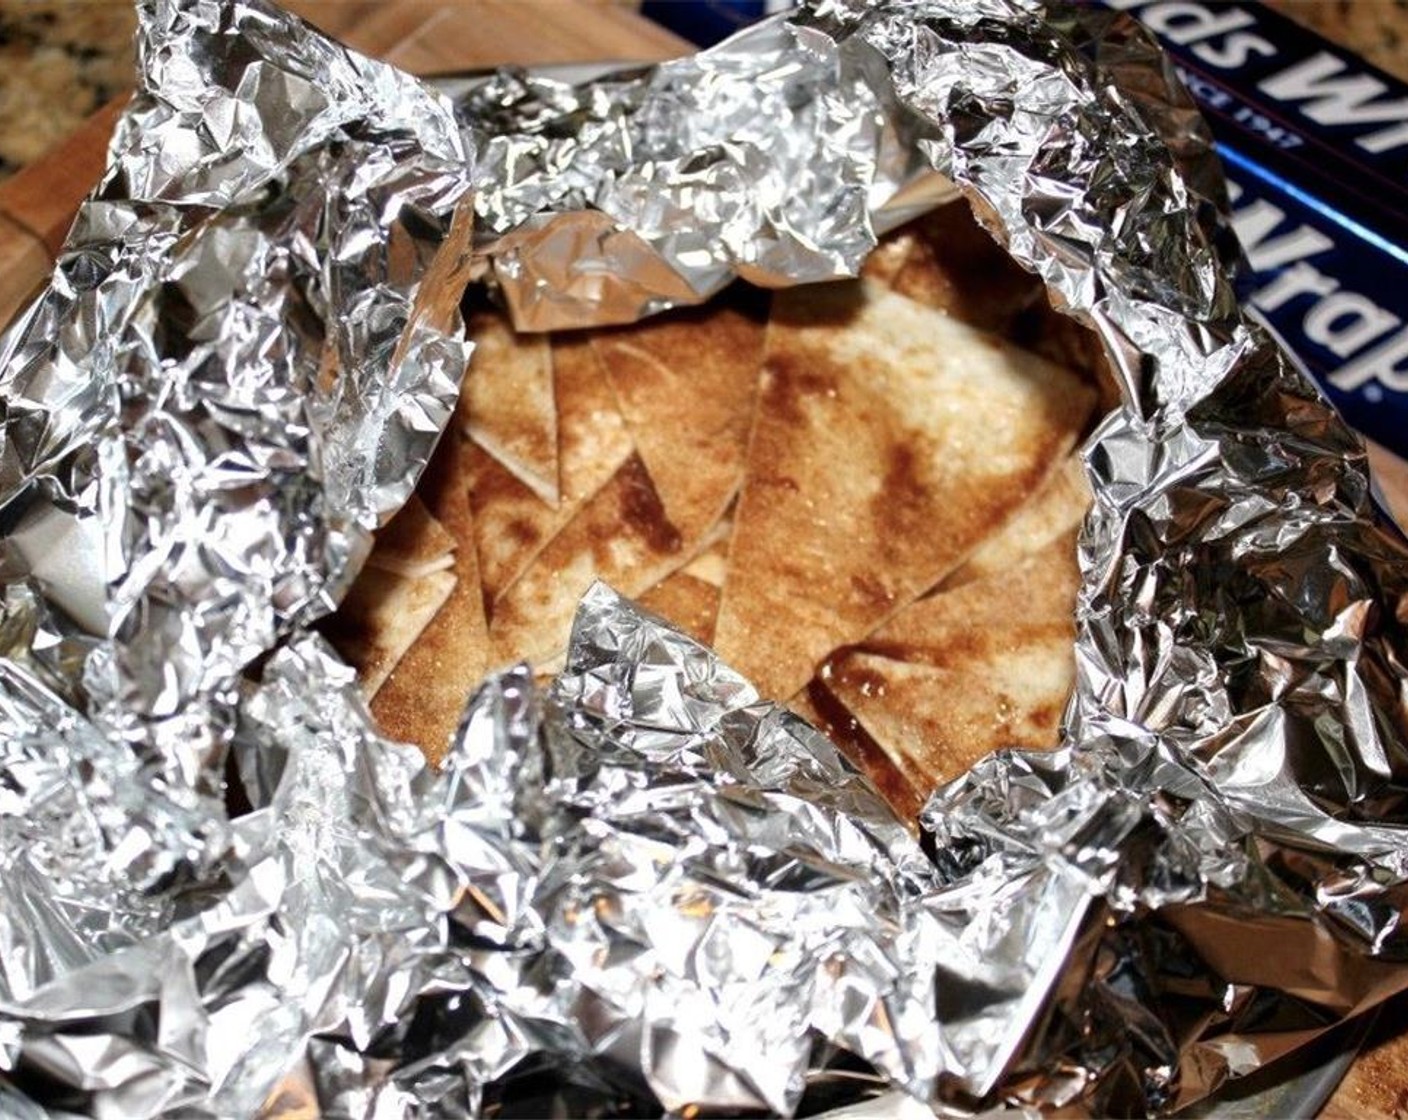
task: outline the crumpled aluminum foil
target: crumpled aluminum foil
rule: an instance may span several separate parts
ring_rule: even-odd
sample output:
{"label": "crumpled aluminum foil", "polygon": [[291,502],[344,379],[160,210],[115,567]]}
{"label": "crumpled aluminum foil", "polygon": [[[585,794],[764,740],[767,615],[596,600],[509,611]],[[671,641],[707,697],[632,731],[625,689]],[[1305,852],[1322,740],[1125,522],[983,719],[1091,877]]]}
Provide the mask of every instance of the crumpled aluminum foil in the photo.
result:
{"label": "crumpled aluminum foil", "polygon": [[[1158,1113],[1190,1102],[1406,986],[1408,548],[1372,502],[1362,448],[1305,378],[1235,306],[1217,175],[1200,121],[1147,40],[1124,17],[999,0],[824,1],[689,60],[576,88],[510,74],[452,105],[391,68],[362,60],[256,0],[143,0],[140,91],[113,144],[111,170],[80,216],[51,288],[0,344],[4,592],[0,681],[0,1114],[355,1116],[811,1111],[889,1090],[949,1114],[1000,1107]],[[578,613],[567,671],[541,696],[521,668],[492,676],[474,698],[441,773],[375,733],[347,668],[303,626],[334,604],[364,556],[367,532],[405,497],[447,416],[467,354],[454,322],[474,206],[476,251],[525,327],[619,320],[709,295],[734,275],[781,285],[853,272],[923,164],[959,184],[991,231],[1106,343],[1127,395],[1085,449],[1097,502],[1082,536],[1077,685],[1061,750],[999,753],[933,797],[920,848],[833,748],[695,645],[598,588]]]}
{"label": "crumpled aluminum foil", "polygon": [[550,330],[631,321],[669,306],[702,302],[737,277],[771,288],[854,276],[875,242],[874,214],[882,230],[913,211],[909,188],[932,203],[934,185],[919,182],[928,166],[915,142],[916,122],[893,102],[878,57],[839,48],[826,34],[774,19],[751,29],[737,44],[591,83],[589,91],[531,73],[506,71],[459,100],[460,117],[479,139],[478,241],[519,329]]}
{"label": "crumpled aluminum foil", "polygon": [[128,739],[173,786],[214,789],[241,668],[301,622],[326,612],[368,549],[367,532],[404,502],[451,409],[469,352],[460,328],[455,270],[468,266],[471,151],[446,101],[390,67],[357,57],[313,34],[289,34],[289,18],[260,8],[154,0],[144,5],[140,49],[143,87],[117,128],[107,174],[76,220],[49,290],[10,331],[0,352],[0,388],[5,404],[0,496],[9,526],[3,565],[12,580],[30,579],[57,612],[54,627],[100,640],[60,683],[109,733]]}

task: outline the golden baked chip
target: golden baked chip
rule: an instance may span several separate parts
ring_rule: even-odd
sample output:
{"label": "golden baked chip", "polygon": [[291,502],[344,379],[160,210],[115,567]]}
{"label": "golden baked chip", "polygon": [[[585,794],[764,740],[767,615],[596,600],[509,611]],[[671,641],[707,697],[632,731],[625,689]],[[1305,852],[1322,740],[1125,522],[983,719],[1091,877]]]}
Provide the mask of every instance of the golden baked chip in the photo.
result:
{"label": "golden baked chip", "polygon": [[731,523],[722,521],[712,535],[713,539],[694,559],[677,571],[672,573],[640,597],[640,603],[646,609],[670,621],[704,644],[712,643],[720,596],[727,565],[727,546],[731,531]]}
{"label": "golden baked chip", "polygon": [[957,776],[993,750],[1008,747],[1048,747],[1056,744],[1061,716],[1074,683],[1074,609],[1079,580],[1074,561],[1074,535],[1067,533],[1048,542],[1016,567],[968,582],[960,587],[913,603],[858,647],[832,654],[811,690],[816,707],[827,710],[840,739],[855,737],[841,710],[883,751],[901,782],[913,788],[906,807],[915,812],[937,785]]}
{"label": "golden baked chip", "polygon": [[718,653],[769,697],[785,699],[798,692],[830,650],[864,638],[900,609],[937,584],[1034,492],[1069,451],[1092,406],[1092,394],[1073,374],[869,281],[789,290],[775,297],[762,384],[715,637]]}
{"label": "golden baked chip", "polygon": [[468,463],[472,449],[460,430],[447,430],[422,479],[419,490],[458,546],[453,554],[455,585],[413,644],[401,656],[372,700],[372,711],[386,733],[397,740],[416,744],[434,762],[444,755],[469,695],[490,667],[489,644],[467,490]]}
{"label": "golden baked chip", "polygon": [[633,454],[599,493],[542,550],[531,565],[493,604],[490,622],[491,651],[499,663],[525,659],[536,661],[553,655],[565,646],[578,603],[595,580],[603,580],[628,598],[642,594],[684,564],[701,547],[707,526],[695,527],[694,537],[687,537],[671,521],[640,456]]}
{"label": "golden baked chip", "polygon": [[1020,316],[1044,301],[1044,288],[1038,278],[1022,269],[973,218],[968,203],[959,200],[921,217],[900,233],[908,248],[901,265],[891,269],[889,283],[896,291],[937,310],[941,310],[977,328],[1012,338]]}
{"label": "golden baked chip", "polygon": [[723,304],[673,314],[627,329],[598,334],[591,342],[614,391],[635,448],[645,465],[670,522],[686,537],[696,537],[719,520],[741,485],[763,351],[765,323],[761,316],[746,309]]}
{"label": "golden baked chip", "polygon": [[452,567],[455,539],[430,513],[417,493],[413,492],[401,509],[376,535],[375,546],[367,560],[369,566],[409,578],[413,578]]}
{"label": "golden baked chip", "polygon": [[462,392],[466,400],[464,428],[468,435],[503,467],[550,507],[559,502],[558,411],[554,392],[553,355],[547,335],[516,335],[504,317],[486,311],[470,317],[467,331],[475,343],[474,376],[467,378]]}
{"label": "golden baked chip", "polygon": [[373,699],[390,674],[449,597],[456,583],[455,572],[444,569],[416,577],[407,577],[369,565],[363,569],[337,611],[324,624],[325,633],[342,655],[358,670],[365,695]]}
{"label": "golden baked chip", "polygon": [[1036,495],[1017,510],[1015,515],[996,532],[987,538],[969,555],[964,564],[944,581],[943,589],[951,589],[965,582],[1008,571],[1058,537],[1072,539],[1072,551],[1067,558],[1053,557],[1053,562],[1060,563],[1063,569],[1074,573],[1076,564],[1073,539],[1069,535],[1081,523],[1090,507],[1092,499],[1083,463],[1077,455],[1068,457]]}
{"label": "golden baked chip", "polygon": [[550,506],[500,462],[482,450],[471,451],[469,469],[471,509],[485,604],[491,606],[557,533],[572,520],[589,498],[605,485],[632,453],[632,444],[612,391],[586,338],[554,338],[552,345],[554,394],[557,408],[559,501]]}
{"label": "golden baked chip", "polygon": [[692,575],[684,568],[671,575],[641,596],[638,601],[643,608],[665,619],[696,640],[706,645],[712,642],[720,594],[719,586]]}
{"label": "golden baked chip", "polygon": [[1092,333],[1052,307],[1043,283],[1012,260],[993,237],[978,224],[967,201],[959,200],[945,205],[907,225],[872,254],[865,273],[923,304],[945,312],[983,330],[991,331],[1062,366],[1087,375],[1098,388],[1102,409],[1114,408],[1119,400],[1118,385],[1099,341]]}

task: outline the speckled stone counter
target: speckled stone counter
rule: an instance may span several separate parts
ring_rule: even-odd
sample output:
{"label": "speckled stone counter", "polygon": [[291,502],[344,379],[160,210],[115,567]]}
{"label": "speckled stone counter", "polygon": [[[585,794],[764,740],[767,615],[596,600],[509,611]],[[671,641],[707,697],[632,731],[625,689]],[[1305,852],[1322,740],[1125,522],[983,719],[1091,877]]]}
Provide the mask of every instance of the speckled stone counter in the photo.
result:
{"label": "speckled stone counter", "polygon": [[99,106],[133,84],[132,33],[136,22],[132,6],[122,0],[0,0],[0,178],[35,158],[74,129]]}
{"label": "speckled stone counter", "polygon": [[1408,0],[1265,0],[1267,5],[1301,22],[1329,40],[1350,48],[1375,65],[1408,81]]}

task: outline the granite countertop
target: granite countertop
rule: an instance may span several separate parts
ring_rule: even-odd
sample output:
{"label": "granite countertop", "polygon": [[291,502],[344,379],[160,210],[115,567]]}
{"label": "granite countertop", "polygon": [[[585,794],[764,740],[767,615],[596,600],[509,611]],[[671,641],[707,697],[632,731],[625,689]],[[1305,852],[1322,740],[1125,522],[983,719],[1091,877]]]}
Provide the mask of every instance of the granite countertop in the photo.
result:
{"label": "granite countertop", "polygon": [[132,37],[136,19],[131,5],[120,0],[0,0],[0,179],[33,160],[80,125],[96,109],[132,84],[133,64]]}
{"label": "granite countertop", "polygon": [[1408,0],[1265,0],[1267,5],[1313,29],[1325,38],[1353,50],[1376,66],[1408,81]]}
{"label": "granite countertop", "polygon": [[[0,0],[0,179],[33,160],[74,129],[99,106],[131,85],[133,12],[127,0]],[[1328,38],[1353,49],[1386,70],[1408,79],[1408,0],[1269,0],[1270,5],[1310,26]]]}

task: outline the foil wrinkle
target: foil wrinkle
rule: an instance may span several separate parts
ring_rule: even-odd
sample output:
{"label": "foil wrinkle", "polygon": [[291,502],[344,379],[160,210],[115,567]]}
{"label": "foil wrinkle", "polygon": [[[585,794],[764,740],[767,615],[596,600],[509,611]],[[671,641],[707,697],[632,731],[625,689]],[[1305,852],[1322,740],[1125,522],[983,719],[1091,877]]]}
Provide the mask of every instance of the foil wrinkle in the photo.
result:
{"label": "foil wrinkle", "polygon": [[[257,0],[140,0],[140,86],[46,291],[0,342],[0,942],[0,1112],[26,1117],[809,1114],[840,1106],[943,1115],[1173,1113],[1407,986],[1408,546],[1372,498],[1362,443],[1233,297],[1234,245],[1210,137],[1162,55],[1127,16],[1007,0],[818,0],[691,58],[576,85],[509,71],[452,100]],[[524,666],[493,673],[472,697],[442,769],[378,734],[348,668],[307,626],[336,605],[366,554],[370,533],[406,499],[450,414],[469,355],[456,310],[471,274],[489,277],[524,330],[612,323],[706,298],[736,278],[773,287],[852,275],[916,186],[938,177],[957,186],[990,232],[1104,343],[1124,396],[1083,448],[1095,503],[1081,534],[1076,689],[1053,751],[1000,751],[933,794],[915,838],[833,746],[700,647],[600,586],[580,606],[566,669],[542,690]]]}

